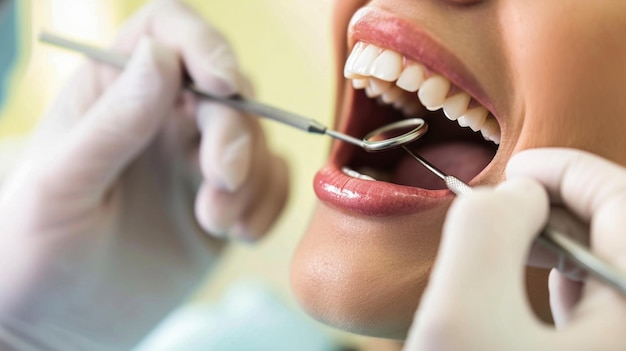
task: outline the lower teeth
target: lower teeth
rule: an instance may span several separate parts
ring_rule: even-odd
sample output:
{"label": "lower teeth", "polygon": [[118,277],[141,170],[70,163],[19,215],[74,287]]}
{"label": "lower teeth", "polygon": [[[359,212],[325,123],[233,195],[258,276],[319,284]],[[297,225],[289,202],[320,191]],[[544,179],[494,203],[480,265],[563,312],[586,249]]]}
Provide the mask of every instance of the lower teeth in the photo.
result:
{"label": "lower teeth", "polygon": [[365,175],[360,173],[347,167],[343,167],[342,169],[343,173],[353,178],[354,178],[365,180],[374,181],[377,180],[372,177],[367,175]]}

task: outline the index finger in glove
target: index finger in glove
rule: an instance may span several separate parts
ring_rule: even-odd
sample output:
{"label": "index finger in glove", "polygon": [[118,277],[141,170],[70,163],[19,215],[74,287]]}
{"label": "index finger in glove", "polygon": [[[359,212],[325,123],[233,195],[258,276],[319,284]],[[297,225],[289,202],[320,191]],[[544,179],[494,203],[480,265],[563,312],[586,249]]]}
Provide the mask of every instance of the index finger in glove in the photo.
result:
{"label": "index finger in glove", "polygon": [[198,194],[196,205],[197,218],[206,231],[215,235],[229,233],[235,237],[250,240],[255,240],[265,233],[284,205],[288,187],[286,169],[279,157],[272,155],[268,147],[258,121],[254,117],[244,115],[225,106],[214,103],[201,103],[198,116],[202,137],[200,152],[200,164],[204,178],[204,183]]}

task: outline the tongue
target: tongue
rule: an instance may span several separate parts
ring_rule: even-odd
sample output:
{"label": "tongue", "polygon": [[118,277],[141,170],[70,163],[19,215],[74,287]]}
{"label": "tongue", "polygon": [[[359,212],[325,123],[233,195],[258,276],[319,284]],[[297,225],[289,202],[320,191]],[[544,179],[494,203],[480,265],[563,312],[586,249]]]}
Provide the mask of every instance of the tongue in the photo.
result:
{"label": "tongue", "polygon": [[[477,143],[467,142],[450,142],[441,144],[431,145],[418,148],[416,152],[434,165],[446,174],[453,175],[462,180],[468,182],[485,168],[494,157],[494,151],[487,148],[483,145]],[[396,171],[393,182],[397,184],[412,186],[431,190],[440,189],[445,189],[445,185],[443,181],[429,171],[416,161],[407,155],[400,163]]]}

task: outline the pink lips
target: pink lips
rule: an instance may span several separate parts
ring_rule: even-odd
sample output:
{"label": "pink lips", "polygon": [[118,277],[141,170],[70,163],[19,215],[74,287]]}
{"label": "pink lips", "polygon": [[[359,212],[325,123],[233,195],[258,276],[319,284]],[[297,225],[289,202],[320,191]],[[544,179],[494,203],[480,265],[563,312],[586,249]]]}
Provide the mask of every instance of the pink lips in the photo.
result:
{"label": "pink lips", "polygon": [[325,167],[316,174],[314,182],[314,188],[317,195],[320,200],[335,207],[368,216],[387,216],[409,214],[429,209],[442,203],[443,200],[451,199],[452,195],[448,190],[428,190],[397,185],[380,181],[368,181],[350,177],[344,174],[337,166],[330,164]]}
{"label": "pink lips", "polygon": [[[373,216],[392,216],[420,212],[450,201],[453,196],[448,190],[429,190],[398,185],[380,181],[371,181],[358,179],[347,176],[341,170],[351,152],[350,146],[339,142],[334,147],[328,164],[315,175],[314,186],[317,197],[328,205],[362,215]],[[387,12],[376,8],[363,8],[355,14],[349,28],[349,39],[351,46],[357,41],[363,41],[396,51],[411,59],[422,63],[428,68],[444,75],[452,82],[472,95],[489,109],[491,109],[480,86],[459,60],[445,49],[427,33],[414,25]],[[341,129],[349,134],[355,128],[354,124],[359,123],[357,119],[359,106],[354,103],[355,95],[353,89],[349,88],[349,94],[345,103],[351,104],[348,109],[349,117],[341,119]]]}

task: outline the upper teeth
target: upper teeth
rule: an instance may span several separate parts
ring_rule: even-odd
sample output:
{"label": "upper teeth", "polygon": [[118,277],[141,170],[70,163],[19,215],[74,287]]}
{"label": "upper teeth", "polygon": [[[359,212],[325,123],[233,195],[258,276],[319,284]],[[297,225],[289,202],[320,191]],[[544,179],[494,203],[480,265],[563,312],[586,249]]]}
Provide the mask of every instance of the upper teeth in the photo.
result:
{"label": "upper teeth", "polygon": [[500,143],[501,133],[499,125],[494,117],[479,103],[471,98],[469,94],[452,85],[448,79],[436,73],[429,73],[422,64],[412,61],[393,51],[362,42],[358,42],[354,47],[345,64],[344,75],[351,80],[355,89],[365,89],[367,96],[374,98],[379,97],[384,103],[389,104],[409,115],[416,113],[419,109],[418,101],[411,99],[406,99],[403,91],[416,92],[419,100],[423,106],[432,111],[443,108],[444,114],[451,120],[455,120],[463,127],[468,127],[475,131],[480,131],[485,139],[490,140],[497,144]]}

